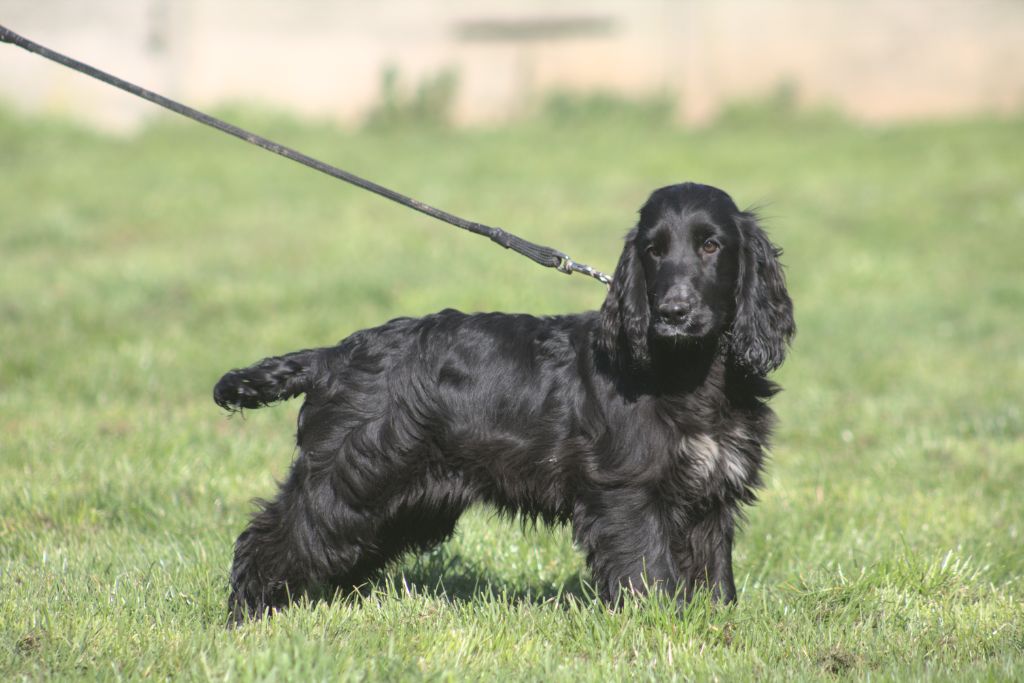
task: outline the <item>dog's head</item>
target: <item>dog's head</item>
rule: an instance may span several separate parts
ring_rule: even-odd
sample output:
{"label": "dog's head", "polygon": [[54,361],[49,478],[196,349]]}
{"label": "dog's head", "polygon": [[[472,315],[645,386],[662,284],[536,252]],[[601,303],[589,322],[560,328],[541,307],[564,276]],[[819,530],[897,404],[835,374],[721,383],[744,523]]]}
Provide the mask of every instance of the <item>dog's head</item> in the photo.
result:
{"label": "dog's head", "polygon": [[619,366],[643,366],[649,362],[651,342],[685,343],[727,336],[732,359],[756,374],[764,375],[778,367],[784,359],[786,348],[795,331],[792,305],[778,258],[782,252],[771,244],[752,213],[739,210],[727,193],[706,185],[685,183],[656,190],[641,209],[638,225],[629,233],[613,278],[612,286],[601,310],[602,325],[599,343]]}

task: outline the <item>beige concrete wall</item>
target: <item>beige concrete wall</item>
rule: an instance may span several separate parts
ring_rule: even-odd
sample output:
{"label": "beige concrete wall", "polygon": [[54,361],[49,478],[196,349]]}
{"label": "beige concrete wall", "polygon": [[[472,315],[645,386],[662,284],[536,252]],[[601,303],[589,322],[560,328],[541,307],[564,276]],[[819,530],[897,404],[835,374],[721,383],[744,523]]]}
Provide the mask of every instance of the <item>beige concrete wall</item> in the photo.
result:
{"label": "beige concrete wall", "polygon": [[[1024,2],[1013,0],[661,0],[608,1],[383,0],[0,0],[0,23],[36,41],[162,93],[202,108],[226,101],[248,102],[349,122],[359,121],[380,100],[381,74],[389,65],[397,68],[407,88],[451,69],[459,80],[453,115],[462,124],[497,122],[530,113],[550,91],[606,91],[636,97],[659,93],[678,100],[680,117],[691,124],[709,121],[727,102],[767,94],[784,82],[794,85],[803,104],[831,104],[861,120],[882,121],[1024,110]],[[151,106],[10,46],[0,46],[0,98],[24,110],[65,112],[110,128],[131,128],[155,110]]]}

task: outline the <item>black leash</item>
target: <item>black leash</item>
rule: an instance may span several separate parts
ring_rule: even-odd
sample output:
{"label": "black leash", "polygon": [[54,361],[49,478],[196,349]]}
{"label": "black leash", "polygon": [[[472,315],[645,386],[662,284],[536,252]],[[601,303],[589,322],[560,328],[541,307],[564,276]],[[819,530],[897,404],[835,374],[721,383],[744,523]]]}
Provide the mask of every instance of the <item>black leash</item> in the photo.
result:
{"label": "black leash", "polygon": [[488,237],[499,245],[523,255],[541,265],[554,268],[566,274],[577,272],[588,275],[609,286],[612,278],[591,267],[574,261],[563,252],[530,242],[498,228],[466,220],[306,155],[194,109],[37,44],[0,25],[0,41],[10,43],[67,67],[154,103],[174,112],[234,136],[259,147],[376,194],[462,229]]}

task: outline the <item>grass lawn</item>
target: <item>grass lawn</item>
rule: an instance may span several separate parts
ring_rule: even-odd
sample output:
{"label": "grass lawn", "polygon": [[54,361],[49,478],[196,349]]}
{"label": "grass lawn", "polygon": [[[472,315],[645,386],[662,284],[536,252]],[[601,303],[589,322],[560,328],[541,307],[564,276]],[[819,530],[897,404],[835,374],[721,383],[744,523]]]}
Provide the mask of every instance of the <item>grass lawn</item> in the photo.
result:
{"label": "grass lawn", "polygon": [[233,631],[223,629],[231,548],[258,495],[270,495],[292,458],[296,402],[228,420],[209,399],[221,372],[276,353],[329,343],[394,316],[424,314],[445,307],[551,313],[597,308],[605,290],[591,279],[559,275],[469,235],[196,125],[164,118],[134,139],[107,138],[58,121],[0,116],[0,679],[180,677],[249,680],[509,680],[918,678],[1017,680],[1024,678],[1024,231],[1024,119],[864,129],[830,118],[738,111],[711,129],[689,133],[667,124],[652,110],[606,107],[599,111],[565,109],[501,130],[452,131],[398,125],[355,132],[241,110],[230,115],[238,123],[460,215],[503,227],[610,272],[635,211],[654,187],[690,178],[725,188],[742,205],[760,204],[772,237],[783,247],[800,331],[789,359],[775,377],[787,390],[773,401],[781,421],[761,503],[752,509],[735,557],[739,604],[718,609],[699,599],[681,616],[656,598],[611,614],[590,596],[586,571],[565,530],[521,529],[480,509],[467,514],[450,544],[391,569],[366,597],[295,607],[266,622]]}

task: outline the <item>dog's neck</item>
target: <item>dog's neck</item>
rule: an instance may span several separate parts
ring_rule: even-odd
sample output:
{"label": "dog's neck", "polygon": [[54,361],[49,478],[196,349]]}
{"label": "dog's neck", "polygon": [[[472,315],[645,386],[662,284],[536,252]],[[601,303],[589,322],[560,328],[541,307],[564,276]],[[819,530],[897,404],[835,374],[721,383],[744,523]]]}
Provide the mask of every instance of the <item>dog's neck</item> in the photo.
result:
{"label": "dog's neck", "polygon": [[[729,357],[728,346],[724,337],[716,335],[696,340],[666,340],[651,337],[648,341],[649,356],[642,365],[630,363],[623,368],[610,363],[603,366],[614,378],[620,392],[629,400],[634,400],[643,395],[668,399],[697,397],[723,393],[728,373]],[[624,348],[620,358],[628,358],[628,352]],[[607,357],[598,356],[598,362],[607,362]]]}
{"label": "dog's neck", "polygon": [[713,385],[720,386],[724,378],[726,355],[718,337],[713,337],[696,340],[675,341],[652,339],[650,345],[651,361],[649,378],[656,393],[663,395],[688,395]]}

